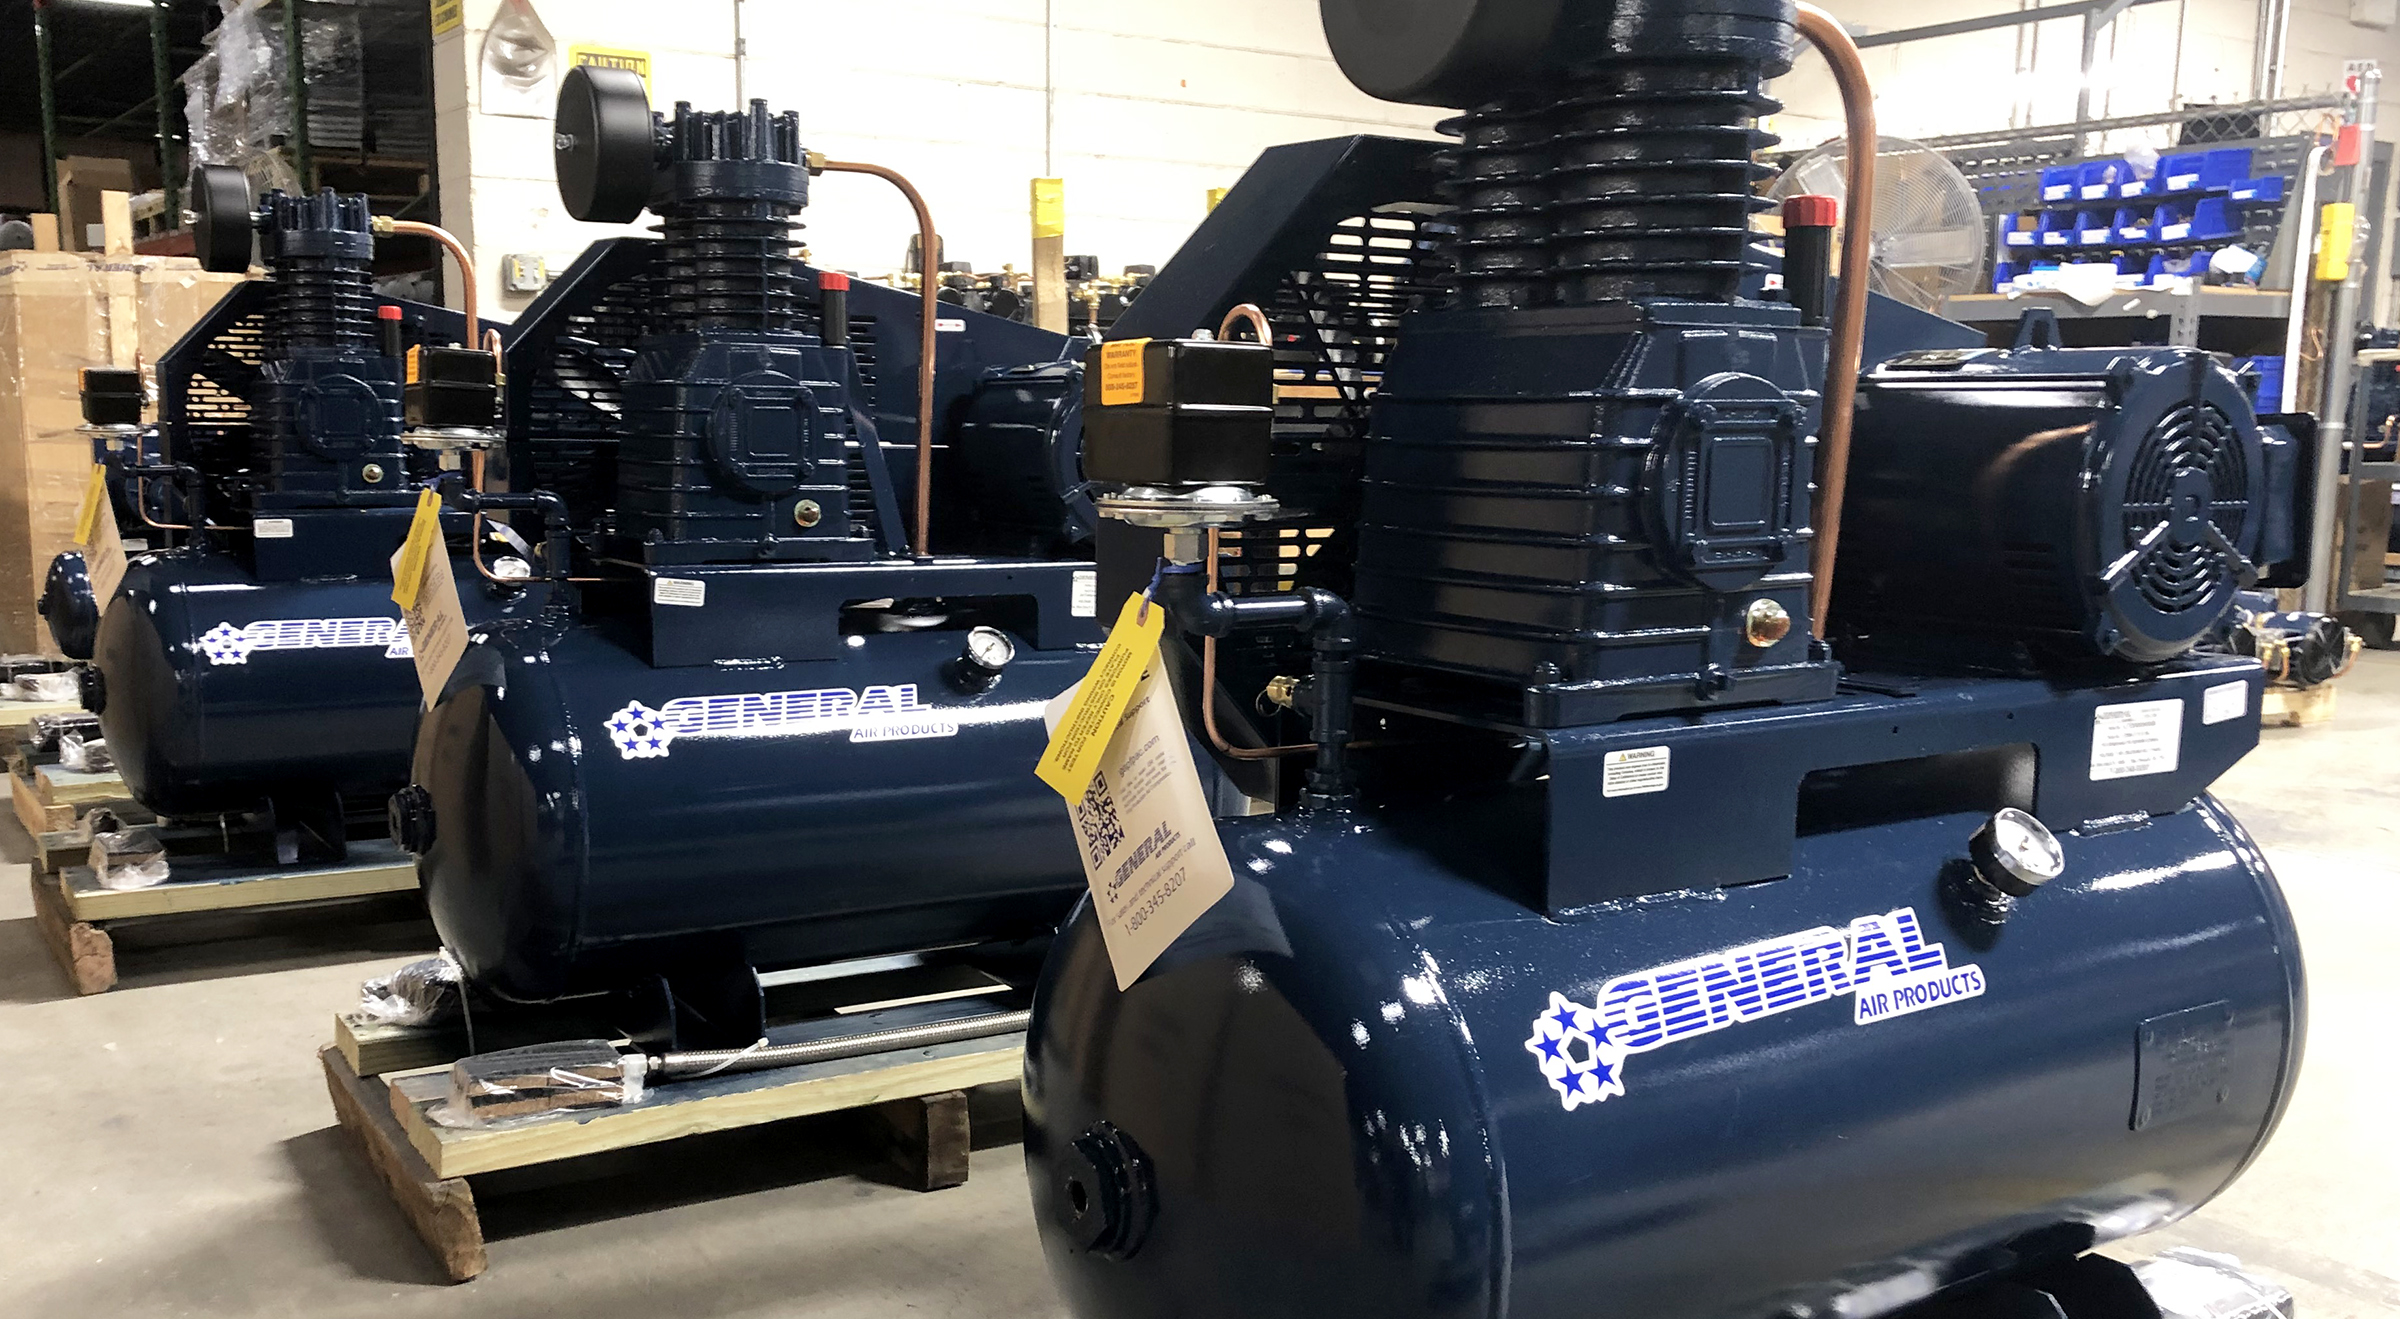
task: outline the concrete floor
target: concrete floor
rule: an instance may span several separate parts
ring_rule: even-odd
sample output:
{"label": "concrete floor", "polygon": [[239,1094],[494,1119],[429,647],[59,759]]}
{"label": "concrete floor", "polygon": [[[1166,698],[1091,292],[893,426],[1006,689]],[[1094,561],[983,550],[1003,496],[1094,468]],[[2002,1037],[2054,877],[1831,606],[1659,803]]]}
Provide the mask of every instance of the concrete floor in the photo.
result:
{"label": "concrete floor", "polygon": [[[1030,1317],[1061,1314],[1036,1252],[1017,1147],[978,1150],[967,1187],[919,1196],[811,1152],[808,1126],[709,1138],[704,1158],[623,1158],[551,1193],[484,1196],[492,1271],[468,1286],[450,1288],[334,1126],[313,1054],[360,981],[428,945],[426,927],[406,922],[346,933],[320,931],[128,955],[123,987],[99,998],[75,999],[35,938],[21,862],[28,844],[10,819],[0,835],[0,1257],[0,1316],[453,1316],[573,1313],[583,1319],[768,1315]],[[2400,1319],[2400,1067],[2388,1018],[2400,893],[2400,654],[2370,654],[2343,686],[2339,719],[2311,731],[2276,730],[2220,787],[2278,865],[2307,946],[2313,994],[2305,1077],[2277,1139],[2242,1181],[2193,1219],[2131,1244],[2130,1254],[2180,1243],[2231,1252],[2295,1289],[2306,1319]]]}

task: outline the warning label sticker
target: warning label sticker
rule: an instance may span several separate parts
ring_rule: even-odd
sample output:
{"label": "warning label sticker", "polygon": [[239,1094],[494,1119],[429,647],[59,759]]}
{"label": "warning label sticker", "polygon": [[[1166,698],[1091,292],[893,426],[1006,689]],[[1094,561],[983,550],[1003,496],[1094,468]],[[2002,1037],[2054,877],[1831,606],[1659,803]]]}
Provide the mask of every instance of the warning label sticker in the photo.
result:
{"label": "warning label sticker", "polygon": [[1609,798],[1663,792],[1669,787],[1671,747],[1656,746],[1605,753],[1603,764],[1603,796]]}
{"label": "warning label sticker", "polygon": [[2089,779],[2098,782],[2172,772],[2178,768],[2185,702],[2181,698],[2102,706],[2095,710]]}
{"label": "warning label sticker", "polygon": [[2238,680],[2210,687],[2203,692],[2201,720],[2204,725],[2214,725],[2243,717],[2248,711],[2247,697],[2248,683]]}

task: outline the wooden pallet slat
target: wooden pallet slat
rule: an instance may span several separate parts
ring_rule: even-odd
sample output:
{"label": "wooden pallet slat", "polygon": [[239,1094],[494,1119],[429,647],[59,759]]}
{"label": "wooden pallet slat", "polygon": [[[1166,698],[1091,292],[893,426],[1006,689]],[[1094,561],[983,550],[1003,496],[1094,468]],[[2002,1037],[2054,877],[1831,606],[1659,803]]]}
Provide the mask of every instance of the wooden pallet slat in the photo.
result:
{"label": "wooden pallet slat", "polygon": [[472,1189],[464,1179],[439,1177],[432,1172],[400,1132],[389,1111],[381,1083],[359,1077],[336,1047],[328,1046],[318,1052],[338,1123],[352,1138],[401,1211],[453,1282],[464,1282],[486,1271],[488,1257]]}
{"label": "wooden pallet slat", "polygon": [[2330,682],[2307,688],[2267,687],[2261,703],[2262,722],[2269,727],[2309,727],[2329,722],[2335,715],[2338,695],[2336,685]]}
{"label": "wooden pallet slat", "polygon": [[475,1175],[792,1118],[875,1106],[887,1102],[1017,1080],[1022,1070],[1022,1036],[1013,1034],[889,1054],[680,1082],[629,1107],[587,1110],[535,1121],[499,1123],[476,1129],[442,1127],[430,1112],[447,1098],[447,1072],[420,1073],[396,1078],[390,1085],[392,1110],[402,1132],[437,1176]]}
{"label": "wooden pallet slat", "polygon": [[30,875],[36,928],[78,994],[87,996],[107,991],[118,982],[113,941],[103,929],[75,918],[67,908],[58,875],[37,870]]}
{"label": "wooden pallet slat", "polygon": [[174,879],[146,888],[118,890],[103,888],[89,866],[68,867],[62,877],[68,909],[78,920],[99,921],[328,901],[415,890],[418,886],[414,861],[373,860],[355,864],[262,871],[249,874],[187,880]]}

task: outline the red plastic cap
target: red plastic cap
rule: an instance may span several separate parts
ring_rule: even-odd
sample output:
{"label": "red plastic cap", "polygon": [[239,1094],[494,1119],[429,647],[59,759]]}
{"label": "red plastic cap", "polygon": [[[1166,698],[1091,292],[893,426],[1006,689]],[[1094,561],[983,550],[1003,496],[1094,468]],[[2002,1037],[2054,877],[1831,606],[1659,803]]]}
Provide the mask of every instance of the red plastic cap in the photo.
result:
{"label": "red plastic cap", "polygon": [[819,288],[821,293],[840,291],[847,291],[850,287],[851,281],[847,275],[836,272],[825,271],[819,273]]}
{"label": "red plastic cap", "polygon": [[1838,223],[1839,203],[1835,197],[1816,194],[1799,194],[1785,198],[1783,204],[1783,217],[1786,229],[1803,228],[1832,228]]}
{"label": "red plastic cap", "polygon": [[403,313],[401,308],[394,304],[379,304],[377,311],[378,320],[398,321],[403,319]]}
{"label": "red plastic cap", "polygon": [[2362,134],[2359,125],[2345,125],[2339,129],[2332,155],[2332,164],[2338,168],[2355,168],[2361,157]]}

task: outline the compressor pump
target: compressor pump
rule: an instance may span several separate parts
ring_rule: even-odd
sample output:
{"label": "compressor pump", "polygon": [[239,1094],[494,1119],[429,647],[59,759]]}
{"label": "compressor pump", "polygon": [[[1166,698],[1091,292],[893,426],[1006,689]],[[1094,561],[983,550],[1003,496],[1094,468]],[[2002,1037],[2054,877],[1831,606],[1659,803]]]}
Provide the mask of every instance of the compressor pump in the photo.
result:
{"label": "compressor pump", "polygon": [[[889,954],[1046,938],[1081,883],[1071,838],[1051,803],[1016,771],[1041,746],[1043,705],[1077,678],[1097,641],[1093,568],[1073,547],[1075,340],[1005,320],[804,265],[793,232],[816,172],[845,168],[803,151],[791,112],[652,110],[636,76],[578,68],[563,83],[555,147],[562,198],[577,218],[625,223],[649,208],[662,234],[596,245],[523,314],[511,353],[507,491],[455,489],[459,508],[531,513],[572,530],[573,553],[554,607],[480,629],[418,734],[413,783],[391,800],[394,835],[413,851],[437,927],[480,996],[507,1003],[610,994],[630,1021],[680,1042],[746,1045],[766,1036],[758,972]],[[974,479],[936,490],[936,461]]]}
{"label": "compressor pump", "polygon": [[[2138,1280],[2091,1248],[2178,1219],[2221,1191],[2271,1135],[2299,1067],[2304,981],[2290,917],[2265,860],[2207,786],[2256,743],[2262,672],[2253,660],[2198,651],[2246,585],[2286,582],[2305,557],[2306,419],[2258,417],[2217,362],[2185,348],[2065,349],[2038,323],[2006,349],[1937,344],[1880,358],[1840,408],[1861,327],[1792,251],[1785,301],[1739,296],[1768,79],[1786,69],[1799,34],[1842,52],[1839,24],[1782,0],[1322,0],[1332,52],[1370,94],[1467,110],[1437,179],[1374,175],[1394,155],[1363,141],[1270,151],[1097,350],[1128,384],[1087,396],[1085,468],[1098,489],[1105,597],[1148,586],[1170,617],[1162,653],[1207,775],[1230,887],[1126,984],[1088,901],[1053,945],[1033,1004],[1025,1071],[1028,1175],[1050,1271],[1081,1319],[1643,1315],[2146,1314]],[[1273,353],[1274,380],[1323,385],[1326,409],[1237,373],[1195,369],[1212,352]]]}
{"label": "compressor pump", "polygon": [[[241,835],[270,841],[276,862],[342,860],[352,839],[381,833],[383,800],[404,781],[421,693],[408,638],[391,596],[390,558],[403,541],[424,484],[438,475],[442,457],[414,441],[497,435],[492,356],[473,343],[466,318],[441,308],[377,299],[371,285],[376,225],[363,195],[268,193],[256,201],[238,169],[204,165],[194,176],[195,239],[207,269],[246,270],[256,242],[267,276],[237,286],[159,361],[158,460],[121,462],[129,509],[152,534],[179,543],[133,556],[104,612],[77,562],[54,603],[49,622],[64,644],[70,624],[91,629],[83,701],[98,716],[130,795],[163,817],[242,819]],[[488,553],[517,567],[512,580],[475,580],[463,604],[472,618],[518,606],[530,592],[525,552],[495,540]],[[484,362],[480,390],[427,392],[445,370],[424,363]],[[468,521],[460,514],[444,526],[463,554]]]}

